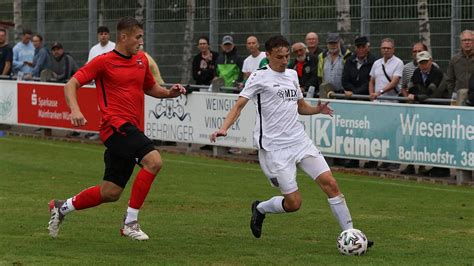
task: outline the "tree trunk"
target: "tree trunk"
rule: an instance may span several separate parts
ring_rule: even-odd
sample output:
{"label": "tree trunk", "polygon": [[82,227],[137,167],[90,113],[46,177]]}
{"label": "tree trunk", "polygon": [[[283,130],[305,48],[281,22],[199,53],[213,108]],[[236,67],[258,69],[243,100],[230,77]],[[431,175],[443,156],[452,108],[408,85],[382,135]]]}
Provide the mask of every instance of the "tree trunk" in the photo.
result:
{"label": "tree trunk", "polygon": [[13,11],[14,21],[15,27],[14,25],[15,32],[14,37],[16,42],[19,42],[23,31],[22,14],[22,0],[14,0],[13,5]]}
{"label": "tree trunk", "polygon": [[190,80],[191,76],[192,52],[193,44],[194,28],[195,8],[196,8],[195,4],[195,0],[187,0],[187,19],[185,28],[184,39],[183,53],[182,62],[182,67],[181,84],[188,84]]}
{"label": "tree trunk", "polygon": [[144,14],[145,4],[145,0],[137,0],[138,7],[137,8],[135,12],[135,19],[141,23],[145,22],[144,21]]}
{"label": "tree trunk", "polygon": [[419,33],[420,39],[428,48],[431,53],[431,36],[429,19],[428,8],[428,1],[426,0],[418,0],[418,9],[419,29]]}
{"label": "tree trunk", "polygon": [[345,33],[350,32],[351,28],[350,4],[350,0],[336,0],[337,18],[337,30],[340,32]]}

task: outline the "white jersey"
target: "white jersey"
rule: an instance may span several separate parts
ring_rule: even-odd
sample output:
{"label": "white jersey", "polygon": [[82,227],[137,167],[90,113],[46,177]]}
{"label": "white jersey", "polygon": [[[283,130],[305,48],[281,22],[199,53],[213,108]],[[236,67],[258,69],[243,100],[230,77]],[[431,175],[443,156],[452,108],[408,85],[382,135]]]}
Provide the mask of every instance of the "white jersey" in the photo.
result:
{"label": "white jersey", "polygon": [[110,41],[104,46],[103,46],[99,43],[93,46],[90,50],[87,63],[88,62],[90,61],[97,56],[108,52],[113,50],[115,47],[115,43],[111,41]]}
{"label": "white jersey", "polygon": [[310,139],[305,132],[303,126],[298,120],[299,115],[297,101],[303,98],[299,85],[297,72],[291,69],[286,69],[285,72],[277,72],[266,66],[252,73],[245,85],[239,96],[253,100],[256,106],[256,122],[254,130],[254,147],[269,151],[282,149],[299,143]]}
{"label": "white jersey", "polygon": [[256,57],[252,57],[254,56],[250,55],[244,60],[242,70],[243,73],[251,73],[258,69],[260,64],[261,60],[266,57],[266,53],[264,52],[260,52],[260,54]]}

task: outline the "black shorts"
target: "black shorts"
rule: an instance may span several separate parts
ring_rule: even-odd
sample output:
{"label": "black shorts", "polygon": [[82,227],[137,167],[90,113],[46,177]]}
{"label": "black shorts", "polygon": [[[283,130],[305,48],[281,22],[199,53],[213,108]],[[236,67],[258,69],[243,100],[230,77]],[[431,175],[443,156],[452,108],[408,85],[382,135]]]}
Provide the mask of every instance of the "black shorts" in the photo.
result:
{"label": "black shorts", "polygon": [[103,180],[111,182],[123,188],[124,188],[133,172],[135,165],[140,163],[144,156],[155,149],[153,142],[147,137],[136,127],[130,123],[126,123],[118,129],[114,129],[114,132],[105,142],[106,149],[104,153],[105,170]]}

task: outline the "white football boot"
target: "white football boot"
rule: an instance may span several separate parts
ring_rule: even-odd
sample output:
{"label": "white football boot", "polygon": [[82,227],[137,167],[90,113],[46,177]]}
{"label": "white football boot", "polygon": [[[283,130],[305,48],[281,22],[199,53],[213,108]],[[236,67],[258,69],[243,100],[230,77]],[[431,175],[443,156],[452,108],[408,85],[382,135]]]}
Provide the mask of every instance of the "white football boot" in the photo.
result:
{"label": "white football boot", "polygon": [[123,227],[120,231],[122,236],[127,236],[133,239],[133,240],[144,241],[149,239],[148,235],[141,230],[138,221],[133,221],[131,222],[123,225]]}
{"label": "white football boot", "polygon": [[65,201],[59,200],[52,200],[49,202],[50,220],[48,226],[49,234],[52,238],[56,238],[58,235],[59,231],[59,227],[62,222],[64,219],[64,215],[60,213],[59,208],[63,205]]}

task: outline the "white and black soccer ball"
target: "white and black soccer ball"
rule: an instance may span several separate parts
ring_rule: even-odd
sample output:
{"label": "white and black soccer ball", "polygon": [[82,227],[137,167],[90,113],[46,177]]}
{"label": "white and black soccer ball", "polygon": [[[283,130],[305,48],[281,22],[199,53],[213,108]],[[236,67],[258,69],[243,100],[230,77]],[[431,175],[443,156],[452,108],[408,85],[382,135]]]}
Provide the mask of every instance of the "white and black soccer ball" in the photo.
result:
{"label": "white and black soccer ball", "polygon": [[337,247],[341,254],[346,255],[355,255],[357,256],[365,254],[367,250],[367,246],[368,242],[366,237],[364,233],[357,229],[347,229],[341,233],[337,239]]}

